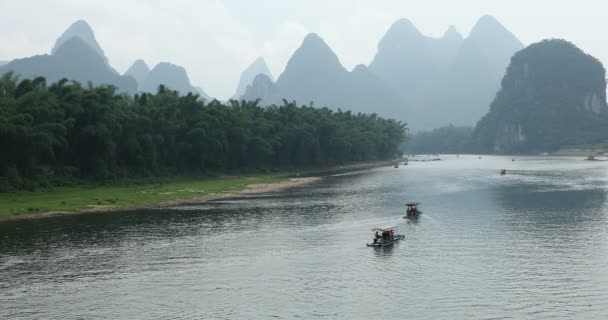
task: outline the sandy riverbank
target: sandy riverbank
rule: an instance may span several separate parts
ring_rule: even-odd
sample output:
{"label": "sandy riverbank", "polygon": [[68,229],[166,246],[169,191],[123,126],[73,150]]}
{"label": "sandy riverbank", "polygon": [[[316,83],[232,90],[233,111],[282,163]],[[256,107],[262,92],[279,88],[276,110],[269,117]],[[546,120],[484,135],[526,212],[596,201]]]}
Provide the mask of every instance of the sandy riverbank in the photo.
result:
{"label": "sandy riverbank", "polygon": [[188,199],[177,199],[154,204],[146,207],[167,207],[179,205],[198,203],[215,200],[224,199],[244,198],[261,194],[280,192],[292,188],[306,185],[317,181],[321,179],[320,177],[305,177],[303,178],[290,178],[289,180],[276,183],[264,184],[252,184],[247,186],[245,190],[234,192],[229,192],[218,194],[214,194]]}

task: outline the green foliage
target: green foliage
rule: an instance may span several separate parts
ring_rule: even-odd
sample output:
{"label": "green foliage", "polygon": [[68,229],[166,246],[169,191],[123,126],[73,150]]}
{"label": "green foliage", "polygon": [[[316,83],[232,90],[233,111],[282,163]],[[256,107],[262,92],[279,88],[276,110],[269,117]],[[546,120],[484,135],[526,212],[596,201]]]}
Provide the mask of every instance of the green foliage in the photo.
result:
{"label": "green foliage", "polygon": [[468,126],[460,127],[450,125],[429,131],[425,131],[417,133],[411,136],[407,144],[404,149],[407,154],[437,154],[441,153],[446,154],[457,154],[469,152],[470,144],[470,139],[474,128]]}
{"label": "green foliage", "polygon": [[200,100],[198,95],[181,96],[176,92],[160,86],[157,94],[119,95],[113,86],[84,87],[76,82],[70,82],[64,79],[47,86],[44,78],[18,81],[9,73],[0,78],[0,191],[31,189],[41,186],[64,185],[70,181],[112,181],[123,178],[174,175],[202,174],[214,172],[253,171],[310,166],[323,166],[390,158],[398,155],[400,143],[405,139],[405,125],[397,121],[382,119],[375,115],[355,114],[305,106],[299,107],[293,102],[263,108],[250,101],[230,101],[227,105],[217,101],[209,103]]}
{"label": "green foliage", "polygon": [[151,177],[151,178],[129,180],[110,185],[95,185],[80,184],[76,186],[57,187],[50,190],[43,190],[32,192],[21,191],[0,193],[0,221],[8,217],[25,213],[30,213],[58,211],[98,210],[106,208],[128,208],[142,205],[146,206],[151,204],[169,201],[191,199],[229,192],[237,192],[245,189],[252,184],[271,184],[288,180],[288,175],[279,173],[232,176],[225,176],[201,179],[183,178],[172,178],[168,179]]}
{"label": "green foliage", "polygon": [[601,63],[572,44],[563,40],[546,40],[529,46],[514,55],[502,81],[502,87],[491,104],[489,113],[480,120],[475,129],[472,140],[478,152],[523,153],[550,152],[562,147],[605,142],[608,137],[608,109],[606,102],[605,70]]}

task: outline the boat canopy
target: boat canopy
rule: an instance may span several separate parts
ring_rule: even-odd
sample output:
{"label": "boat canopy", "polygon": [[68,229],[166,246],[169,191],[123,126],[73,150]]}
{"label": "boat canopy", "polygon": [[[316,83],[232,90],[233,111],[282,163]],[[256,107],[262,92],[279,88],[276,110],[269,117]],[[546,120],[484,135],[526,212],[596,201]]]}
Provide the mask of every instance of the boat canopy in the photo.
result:
{"label": "boat canopy", "polygon": [[379,227],[372,229],[373,232],[380,231],[391,231],[396,229],[396,227],[394,226],[386,225],[388,226]]}
{"label": "boat canopy", "polygon": [[417,206],[421,204],[418,202],[409,202],[405,204],[407,205],[405,206]]}

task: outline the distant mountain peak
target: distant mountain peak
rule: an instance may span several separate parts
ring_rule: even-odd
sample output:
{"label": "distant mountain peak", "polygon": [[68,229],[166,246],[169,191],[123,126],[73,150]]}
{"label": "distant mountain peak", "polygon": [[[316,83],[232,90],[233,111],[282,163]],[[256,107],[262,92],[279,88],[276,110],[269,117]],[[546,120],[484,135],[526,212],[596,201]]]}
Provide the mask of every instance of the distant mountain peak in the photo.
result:
{"label": "distant mountain peak", "polygon": [[120,92],[131,93],[135,93],[137,89],[136,82],[132,77],[126,76],[121,76],[108,66],[104,58],[97,53],[95,49],[88,44],[83,38],[75,36],[68,38],[59,46],[52,55],[45,54],[14,60],[10,63],[0,68],[0,75],[6,71],[11,70],[24,78],[32,78],[38,76],[44,76],[49,83],[65,78],[85,84],[89,81],[95,85],[104,85],[109,84],[115,86]]}
{"label": "distant mountain peak", "polygon": [[182,73],[183,71],[184,75],[186,72],[184,67],[170,62],[159,62],[155,67],[154,69],[159,69],[180,71],[178,72]]}
{"label": "distant mountain peak", "polygon": [[304,48],[309,50],[313,49],[318,50],[329,51],[333,53],[331,49],[327,44],[324,39],[315,33],[309,33],[303,40],[299,50]]}
{"label": "distant mountain peak", "polygon": [[138,59],[133,63],[125,73],[125,75],[130,76],[131,76],[138,82],[138,86],[141,91],[143,84],[145,80],[145,79],[150,71],[150,69],[143,59]]}
{"label": "distant mountain peak", "polygon": [[495,18],[489,15],[484,15],[477,21],[467,39],[475,41],[483,41],[489,43],[501,42],[507,40],[508,37],[511,42],[517,42],[522,49],[524,46],[510,31]]}
{"label": "distant mountain peak", "polygon": [[303,75],[306,74],[310,75],[320,71],[333,76],[340,76],[349,72],[341,64],[337,56],[321,37],[314,33],[309,33],[304,39],[300,47],[297,49],[289,60],[285,69],[277,81],[279,87],[285,82],[295,81]]}
{"label": "distant mountain peak", "polygon": [[62,45],[57,48],[53,54],[54,55],[60,56],[69,54],[72,55],[75,53],[82,54],[86,54],[90,53],[96,56],[96,58],[102,59],[103,57],[97,55],[96,50],[90,46],[85,40],[79,37],[73,37],[66,40]]}
{"label": "distant mountain peak", "polygon": [[231,99],[240,99],[241,96],[245,94],[248,86],[252,85],[253,82],[256,76],[262,74],[268,77],[272,81],[274,81],[271,73],[267,66],[263,57],[258,57],[255,61],[246,68],[242,73],[235,93]]}
{"label": "distant mountain peak", "polygon": [[254,78],[257,74],[263,74],[267,76],[273,81],[274,81],[273,77],[263,57],[260,56],[246,69],[255,72]]}
{"label": "distant mountain peak", "polygon": [[298,50],[303,50],[301,49],[309,50],[313,50],[330,52],[334,54],[333,50],[331,49],[324,39],[315,33],[309,33],[303,40]]}
{"label": "distant mountain peak", "polygon": [[145,80],[142,87],[142,91],[146,92],[155,93],[161,84],[172,90],[176,90],[185,95],[189,92],[197,93],[198,92],[191,84],[185,69],[181,66],[173,64],[169,62],[160,62],[150,71]]}
{"label": "distant mountain peak", "polygon": [[251,64],[256,65],[266,65],[266,63],[263,57],[261,56],[260,56]]}
{"label": "distant mountain peak", "polygon": [[421,33],[415,26],[411,20],[405,18],[401,18],[393,23],[389,29],[389,33],[391,31],[406,31],[421,34]]}
{"label": "distant mountain peak", "polygon": [[247,85],[244,94],[234,99],[239,100],[249,100],[253,101],[259,99],[260,99],[262,103],[267,104],[274,103],[280,97],[277,97],[278,89],[273,81],[265,74],[256,75],[251,84]]}
{"label": "distant mountain peak", "polygon": [[410,20],[404,18],[398,20],[393,23],[382,38],[378,45],[379,50],[391,48],[398,48],[406,44],[404,42],[415,41],[423,41],[425,37],[413,24]]}
{"label": "distant mountain peak", "polygon": [[93,32],[93,31],[89,24],[84,20],[81,19],[76,21],[69,27],[71,28],[75,28],[88,29],[88,31]]}
{"label": "distant mountain peak", "polygon": [[442,38],[445,39],[454,39],[463,40],[463,36],[459,33],[455,27],[456,26],[450,25],[449,27],[444,34]]}
{"label": "distant mountain peak", "polygon": [[483,14],[478,20],[476,24],[487,25],[495,25],[502,26],[502,24],[494,17],[490,15],[486,14]]}
{"label": "distant mountain peak", "polygon": [[136,60],[135,60],[132,66],[142,67],[148,69],[149,71],[149,68],[145,61],[142,59],[138,59]]}
{"label": "distant mountain peak", "polygon": [[53,55],[58,50],[61,45],[70,39],[74,37],[78,37],[84,41],[88,45],[99,55],[105,58],[104,52],[99,45],[97,41],[93,30],[87,22],[83,20],[78,20],[69,26],[57,40],[51,52]]}

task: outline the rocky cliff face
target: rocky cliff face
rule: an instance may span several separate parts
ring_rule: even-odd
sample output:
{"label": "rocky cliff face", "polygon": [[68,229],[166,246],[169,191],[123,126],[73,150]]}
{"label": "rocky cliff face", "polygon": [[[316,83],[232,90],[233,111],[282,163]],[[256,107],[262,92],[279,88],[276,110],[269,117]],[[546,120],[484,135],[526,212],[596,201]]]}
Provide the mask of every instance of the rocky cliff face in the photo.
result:
{"label": "rocky cliff face", "polygon": [[563,40],[546,40],[527,47],[514,55],[503,79],[501,88],[491,105],[489,113],[478,123],[473,136],[474,142],[480,151],[502,153],[551,151],[561,147],[602,142],[608,138],[608,107],[606,103],[605,69],[598,60],[582,51],[573,44]]}

